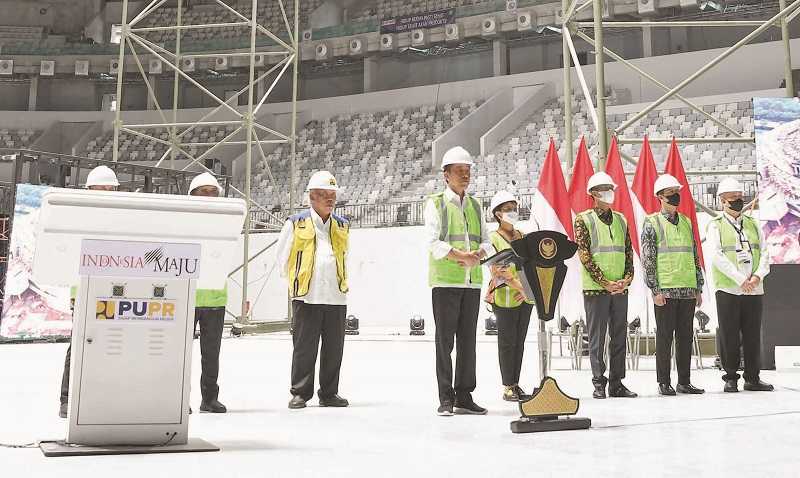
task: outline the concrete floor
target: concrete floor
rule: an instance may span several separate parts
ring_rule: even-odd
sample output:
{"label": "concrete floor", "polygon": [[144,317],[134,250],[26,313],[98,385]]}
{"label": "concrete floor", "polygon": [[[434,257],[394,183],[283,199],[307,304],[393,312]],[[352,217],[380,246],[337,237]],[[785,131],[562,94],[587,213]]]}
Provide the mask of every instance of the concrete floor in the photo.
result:
{"label": "concrete floor", "polygon": [[[432,335],[414,341],[405,336],[366,335],[347,339],[340,391],[352,403],[348,409],[321,409],[315,405],[300,411],[287,410],[291,343],[287,334],[224,340],[223,346],[220,398],[231,411],[225,415],[195,414],[190,421],[190,434],[221,446],[220,453],[99,457],[44,458],[38,449],[0,449],[0,475],[9,477],[36,476],[170,477],[397,476],[577,476],[586,477],[621,476],[798,476],[800,458],[797,449],[800,416],[800,375],[780,375],[765,370],[762,378],[776,385],[776,392],[724,394],[718,370],[693,371],[693,383],[708,390],[704,396],[658,397],[653,359],[642,359],[640,370],[628,372],[627,386],[641,395],[638,399],[593,400],[587,361],[582,371],[570,371],[568,359],[556,359],[552,374],[566,392],[582,399],[579,415],[593,419],[591,430],[541,434],[513,435],[508,423],[519,416],[516,406],[502,401],[496,344],[492,337],[479,336],[477,402],[490,409],[488,416],[437,417]],[[0,345],[0,443],[21,443],[65,437],[66,421],[57,417],[59,380],[66,344]],[[535,343],[528,344],[522,382],[530,390],[535,375]],[[199,376],[199,350],[195,341],[194,374]],[[199,386],[192,394],[195,411],[199,405]]]}

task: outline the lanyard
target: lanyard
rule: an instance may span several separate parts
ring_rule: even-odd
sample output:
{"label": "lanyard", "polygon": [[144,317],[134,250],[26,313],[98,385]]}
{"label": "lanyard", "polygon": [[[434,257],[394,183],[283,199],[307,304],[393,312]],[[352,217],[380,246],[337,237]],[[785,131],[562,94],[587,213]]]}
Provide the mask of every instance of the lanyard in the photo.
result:
{"label": "lanyard", "polygon": [[726,216],[724,217],[728,222],[734,229],[738,236],[739,242],[742,247],[746,246],[749,252],[751,249],[750,243],[744,234],[743,230],[745,225],[742,222],[742,227],[739,227]]}

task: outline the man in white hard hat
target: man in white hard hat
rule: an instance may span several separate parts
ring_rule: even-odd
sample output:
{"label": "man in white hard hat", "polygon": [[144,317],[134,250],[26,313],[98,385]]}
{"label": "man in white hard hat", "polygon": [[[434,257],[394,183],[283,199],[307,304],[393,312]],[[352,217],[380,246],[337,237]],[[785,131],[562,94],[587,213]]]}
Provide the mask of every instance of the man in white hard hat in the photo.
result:
{"label": "man in white hard hat", "polygon": [[[429,285],[432,289],[432,306],[435,325],[436,371],[440,404],[437,413],[443,417],[455,414],[487,414],[486,409],[476,404],[471,395],[476,387],[476,338],[477,322],[481,299],[482,275],[480,260],[493,252],[484,220],[480,203],[466,192],[470,182],[470,174],[473,158],[463,147],[453,147],[444,154],[441,166],[446,186],[445,191],[429,196],[424,211],[425,228],[428,239],[429,271]],[[451,353],[456,342],[457,357],[454,382]]]}
{"label": "man in white hard hat", "polygon": [[[699,308],[702,303],[703,276],[690,219],[676,211],[681,201],[680,190],[682,186],[678,180],[669,174],[665,174],[656,179],[654,191],[662,206],[661,211],[646,217],[641,238],[642,260],[646,284],[652,293],[655,306],[655,316],[657,328],[656,355],[657,377],[660,395],[673,397],[676,393],[689,394],[703,394],[704,390],[693,386],[690,381],[690,362],[693,338],[693,320],[695,308]],[[673,335],[675,342],[675,358],[678,375],[677,388],[672,388],[670,376]]]}
{"label": "man in white hard hat", "polygon": [[[224,326],[225,311],[227,304],[227,287],[220,289],[197,289],[196,294],[194,323],[196,328],[199,324],[200,336],[201,368],[200,386],[201,390],[201,402],[200,411],[210,413],[226,413],[227,409],[218,399],[219,395],[219,387],[218,383],[220,350]],[[193,178],[189,187],[189,195],[199,197],[219,197],[222,193],[222,189],[217,180],[212,174],[205,172]]]}
{"label": "man in white hard hat", "polygon": [[[94,168],[88,173],[85,185],[86,190],[103,191],[115,191],[119,186],[118,178],[113,170],[106,166],[102,165]],[[71,343],[67,349],[61,383],[59,416],[67,419],[69,391],[69,384],[71,364]],[[74,307],[74,303],[77,293],[77,286],[70,287],[70,298],[71,308]]]}
{"label": "man in white hard hat", "polygon": [[[587,182],[587,192],[594,200],[594,207],[577,215],[574,225],[578,254],[582,264],[582,277],[584,300],[588,331],[594,390],[593,398],[606,399],[606,385],[609,384],[608,393],[611,397],[633,398],[637,396],[622,384],[626,369],[627,316],[628,306],[628,288],[633,278],[633,251],[626,220],[622,214],[611,209],[617,186],[606,172],[597,172]],[[609,338],[609,378],[605,378],[605,339],[608,332]]]}
{"label": "man in white hard hat", "polygon": [[350,402],[338,395],[340,372],[343,356],[347,285],[347,261],[349,241],[349,221],[333,213],[339,188],[334,176],[329,171],[318,171],[311,176],[307,188],[310,205],[309,209],[289,217],[279,236],[277,256],[282,276],[288,278],[288,289],[292,302],[293,324],[293,347],[289,409],[302,409],[313,396],[317,354],[321,338],[319,388],[317,392],[320,407],[347,407]]}
{"label": "man in white hard hat", "polygon": [[714,283],[719,325],[720,360],[724,370],[725,392],[738,392],[740,348],[744,351],[744,389],[751,391],[772,391],[774,387],[760,380],[761,350],[762,299],[764,292],[763,279],[770,271],[768,251],[761,246],[764,242],[761,228],[756,220],[742,213],[744,205],[742,184],[734,178],[725,178],[719,183],[717,194],[723,210],[721,214],[709,223],[706,238],[709,248],[713,251],[712,262],[712,275]]}

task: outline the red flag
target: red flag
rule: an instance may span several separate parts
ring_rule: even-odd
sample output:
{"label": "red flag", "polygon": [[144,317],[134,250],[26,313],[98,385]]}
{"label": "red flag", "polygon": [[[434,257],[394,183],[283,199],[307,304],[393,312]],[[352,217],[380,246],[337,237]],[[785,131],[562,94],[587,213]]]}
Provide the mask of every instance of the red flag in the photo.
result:
{"label": "red flag", "polygon": [[647,135],[645,136],[640,153],[636,170],[631,188],[642,209],[645,214],[652,214],[660,211],[660,203],[654,193],[653,188],[658,175],[654,159]]}
{"label": "red flag", "polygon": [[565,233],[571,240],[574,236],[571,209],[561,165],[553,139],[551,137],[549,148],[541,173],[537,189],[542,200],[534,200],[533,211],[541,230],[553,230]]}
{"label": "red flag", "polygon": [[589,178],[594,174],[594,171],[585,142],[585,138],[582,137],[574,166],[572,175],[568,191],[572,211],[577,214],[593,207],[593,202],[590,195],[587,194],[586,189]]}
{"label": "red flag", "polygon": [[638,255],[639,251],[639,239],[634,208],[631,199],[629,187],[626,178],[620,156],[616,137],[612,137],[612,142],[609,149],[606,165],[606,172],[613,180],[617,185],[614,202],[612,206],[613,209],[623,214],[628,224],[628,228],[631,241],[634,250]]}
{"label": "red flag", "polygon": [[690,219],[692,226],[697,251],[701,267],[704,267],[704,262],[701,239],[700,241],[699,231],[694,200],[682,162],[676,141],[673,137],[665,169],[665,173],[669,174],[675,177],[683,187],[681,191],[681,200],[678,211]]}

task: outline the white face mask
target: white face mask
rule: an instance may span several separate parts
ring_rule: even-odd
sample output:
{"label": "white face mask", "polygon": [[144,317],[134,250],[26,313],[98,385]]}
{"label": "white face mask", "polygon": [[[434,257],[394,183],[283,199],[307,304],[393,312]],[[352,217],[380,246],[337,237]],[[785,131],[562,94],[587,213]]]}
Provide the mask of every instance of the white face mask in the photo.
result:
{"label": "white face mask", "polygon": [[608,190],[610,191],[605,191],[599,192],[598,198],[603,202],[607,204],[613,204],[615,197],[615,192],[612,190]]}
{"label": "white face mask", "polygon": [[508,212],[502,213],[501,218],[502,216],[502,220],[512,225],[515,225],[518,221],[519,220],[518,213],[517,211],[511,211],[513,212]]}

